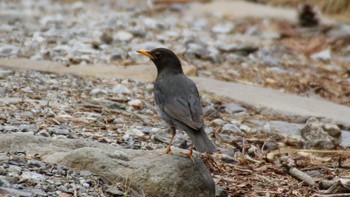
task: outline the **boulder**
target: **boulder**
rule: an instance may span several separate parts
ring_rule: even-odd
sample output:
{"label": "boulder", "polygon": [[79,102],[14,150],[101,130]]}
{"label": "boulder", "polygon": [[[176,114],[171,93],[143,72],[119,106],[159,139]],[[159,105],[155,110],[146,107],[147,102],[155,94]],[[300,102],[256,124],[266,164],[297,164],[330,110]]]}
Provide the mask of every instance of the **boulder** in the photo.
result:
{"label": "boulder", "polygon": [[[58,163],[78,170],[88,170],[101,176],[104,181],[111,184],[118,182],[123,182],[138,192],[147,196],[193,196],[204,197],[215,196],[215,187],[213,179],[201,159],[195,156],[194,164],[186,155],[159,155],[165,150],[157,150],[149,151],[124,149],[118,146],[102,144],[81,139],[55,139],[22,134],[1,134],[0,139],[0,152],[15,151],[25,151],[27,155],[31,155],[36,154],[45,155],[43,159],[46,163],[54,164]],[[180,151],[175,149],[175,152]]]}

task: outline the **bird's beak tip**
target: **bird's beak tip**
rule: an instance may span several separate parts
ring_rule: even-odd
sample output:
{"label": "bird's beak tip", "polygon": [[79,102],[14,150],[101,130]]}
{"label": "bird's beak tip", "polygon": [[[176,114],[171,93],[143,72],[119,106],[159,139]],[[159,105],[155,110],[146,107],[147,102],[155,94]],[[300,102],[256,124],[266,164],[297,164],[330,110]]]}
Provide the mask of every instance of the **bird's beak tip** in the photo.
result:
{"label": "bird's beak tip", "polygon": [[153,55],[151,55],[149,51],[145,50],[137,50],[137,52],[146,56],[152,59],[154,59]]}

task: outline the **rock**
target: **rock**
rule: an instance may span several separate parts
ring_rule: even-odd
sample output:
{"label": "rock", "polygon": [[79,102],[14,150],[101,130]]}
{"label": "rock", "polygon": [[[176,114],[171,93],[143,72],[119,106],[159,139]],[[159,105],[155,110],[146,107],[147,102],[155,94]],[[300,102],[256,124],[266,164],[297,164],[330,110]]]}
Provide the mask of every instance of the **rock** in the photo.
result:
{"label": "rock", "polygon": [[79,174],[81,175],[79,176],[87,177],[85,176],[90,176],[93,174],[88,170],[81,170]]}
{"label": "rock", "polygon": [[112,88],[112,90],[114,93],[123,94],[130,94],[131,92],[131,90],[130,90],[126,87],[124,85],[118,84]]}
{"label": "rock", "polygon": [[205,116],[206,117],[219,118],[220,116],[218,112],[215,108],[214,105],[209,105],[203,108],[204,117]]}
{"label": "rock", "polygon": [[225,122],[221,119],[213,119],[215,120],[211,121],[210,125],[217,126],[221,126],[225,124]]}
{"label": "rock", "polygon": [[106,193],[107,193],[113,196],[124,196],[124,192],[121,191],[117,188],[113,187],[109,187],[106,191]]}
{"label": "rock", "polygon": [[272,130],[280,132],[288,136],[293,136],[300,135],[300,131],[304,126],[303,124],[291,123],[283,121],[268,121],[269,126]]}
{"label": "rock", "polygon": [[226,24],[221,24],[215,25],[212,29],[213,32],[215,33],[219,33],[226,34],[232,32],[234,29],[234,25],[230,23],[224,23]]}
{"label": "rock", "polygon": [[341,130],[335,125],[325,124],[321,122],[315,118],[310,118],[306,123],[304,127],[300,131],[301,135],[305,140],[305,142],[304,147],[308,149],[320,149],[329,150],[334,149],[340,144],[341,140]]}
{"label": "rock", "polygon": [[143,49],[147,50],[151,50],[155,48],[163,47],[167,47],[165,45],[159,42],[155,42],[150,41],[146,42],[140,44],[134,45],[132,49],[135,51],[138,50]]}
{"label": "rock", "polygon": [[22,172],[22,176],[21,174],[22,179],[26,179],[30,180],[41,181],[45,179],[45,176],[37,173],[35,172]]}
{"label": "rock", "polygon": [[322,60],[326,61],[331,59],[332,57],[331,50],[329,49],[328,49],[312,54],[310,57],[315,60]]}
{"label": "rock", "polygon": [[7,163],[9,160],[9,155],[8,157],[7,153],[0,153],[0,163]]}
{"label": "rock", "polygon": [[15,72],[11,70],[6,70],[0,69],[0,79],[5,79],[8,77],[6,76],[13,75]]}
{"label": "rock", "polygon": [[[142,194],[143,193],[147,196],[198,196],[209,197],[215,195],[215,187],[214,182],[209,172],[202,161],[196,155],[194,163],[186,156],[182,155],[168,155],[158,156],[163,150],[148,151],[124,149],[115,145],[109,145],[82,140],[68,139],[53,139],[29,135],[24,138],[22,134],[2,134],[0,138],[0,152],[23,150],[27,151],[27,155],[40,154],[44,155],[44,161],[50,164],[59,164],[79,170],[88,170],[95,174],[100,175],[104,181],[114,183],[129,180],[130,187]],[[128,159],[118,159],[121,151]]]}
{"label": "rock", "polygon": [[107,95],[108,92],[107,91],[102,89],[97,88],[92,90],[91,89],[90,95],[96,96],[100,96]]}
{"label": "rock", "polygon": [[137,99],[133,99],[129,101],[128,104],[134,108],[136,109],[140,109],[141,108],[143,104],[141,100]]}
{"label": "rock", "polygon": [[243,112],[246,112],[247,110],[241,106],[233,103],[226,103],[224,104],[223,104],[225,112],[232,114]]}
{"label": "rock", "polygon": [[350,147],[350,131],[342,131],[342,141],[341,145],[343,146]]}
{"label": "rock", "polygon": [[234,124],[225,124],[222,129],[223,132],[227,131],[229,132],[242,133],[242,131]]}
{"label": "rock", "polygon": [[71,129],[66,127],[62,125],[60,125],[59,128],[55,127],[49,127],[47,130],[51,133],[57,135],[67,135],[72,131],[70,131]]}
{"label": "rock", "polygon": [[[0,194],[7,194],[11,196],[15,196],[28,197],[36,196],[36,193],[33,191],[25,191],[17,189],[10,188],[0,187]],[[47,194],[43,195],[42,196],[47,196],[45,195]],[[41,194],[37,194],[39,195],[41,196]]]}
{"label": "rock", "polygon": [[3,176],[0,176],[0,187],[5,186],[5,187],[9,187],[11,185],[9,181],[8,182],[7,177]]}
{"label": "rock", "polygon": [[2,127],[3,131],[8,132],[17,132],[17,127],[9,125],[6,125],[8,126],[4,126],[3,129]]}
{"label": "rock", "polygon": [[17,55],[19,52],[20,51],[18,47],[12,45],[8,45],[0,44],[0,57],[8,57],[17,56]]}
{"label": "rock", "polygon": [[228,197],[228,194],[224,189],[217,185],[215,185],[215,197]]}
{"label": "rock", "polygon": [[37,132],[37,130],[35,126],[36,125],[20,125],[17,130],[19,132]]}
{"label": "rock", "polygon": [[100,38],[100,39],[103,43],[110,44],[113,42],[113,38],[111,34],[107,33],[103,33]]}
{"label": "rock", "polygon": [[222,154],[221,156],[221,160],[226,163],[236,163],[236,160],[232,157],[226,154]]}
{"label": "rock", "polygon": [[45,168],[46,166],[47,165],[43,162],[39,160],[28,160],[27,164],[29,168]]}
{"label": "rock", "polygon": [[43,131],[40,131],[36,134],[44,137],[50,137],[51,136],[49,132],[45,130],[41,130]]}
{"label": "rock", "polygon": [[110,60],[114,61],[115,60],[119,60],[124,58],[124,56],[122,52],[120,51],[116,51],[112,52],[112,53],[110,57]]}
{"label": "rock", "polygon": [[114,40],[116,40],[126,42],[130,41],[133,37],[133,36],[130,32],[124,31],[118,31],[114,36]]}

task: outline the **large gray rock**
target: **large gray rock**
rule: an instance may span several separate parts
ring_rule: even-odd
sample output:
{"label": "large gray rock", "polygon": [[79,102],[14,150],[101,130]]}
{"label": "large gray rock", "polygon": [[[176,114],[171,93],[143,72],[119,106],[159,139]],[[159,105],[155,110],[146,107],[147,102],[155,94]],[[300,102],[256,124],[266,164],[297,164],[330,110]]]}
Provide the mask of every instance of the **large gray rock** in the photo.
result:
{"label": "large gray rock", "polygon": [[341,131],[338,127],[338,126],[333,124],[327,123],[323,123],[321,122],[315,118],[310,118],[306,123],[304,127],[300,130],[301,135],[305,140],[305,148],[312,149],[327,149],[325,150],[334,149],[341,144]]}
{"label": "large gray rock", "polygon": [[143,193],[147,196],[195,196],[204,197],[215,196],[215,186],[212,178],[206,167],[201,160],[195,157],[194,164],[187,156],[181,155],[159,155],[163,150],[148,151],[124,149],[120,147],[81,140],[69,139],[54,139],[22,134],[1,134],[0,139],[0,152],[25,150],[28,155],[37,154],[45,154],[44,161],[53,164],[58,163],[79,170],[88,170],[101,176],[108,183],[124,182],[129,185],[138,192]]}

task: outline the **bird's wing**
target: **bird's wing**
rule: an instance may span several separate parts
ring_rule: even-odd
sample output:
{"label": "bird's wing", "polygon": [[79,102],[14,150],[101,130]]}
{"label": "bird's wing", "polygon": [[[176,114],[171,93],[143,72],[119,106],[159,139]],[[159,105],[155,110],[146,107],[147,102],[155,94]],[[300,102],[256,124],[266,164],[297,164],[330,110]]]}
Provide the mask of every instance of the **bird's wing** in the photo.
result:
{"label": "bird's wing", "polygon": [[167,115],[196,130],[200,129],[203,125],[203,113],[200,100],[198,96],[198,93],[197,95],[193,94],[193,95],[178,97],[173,98],[167,102],[164,103],[163,106],[164,111]]}

